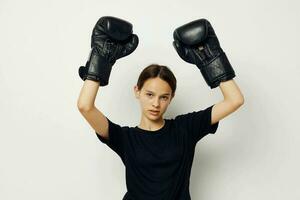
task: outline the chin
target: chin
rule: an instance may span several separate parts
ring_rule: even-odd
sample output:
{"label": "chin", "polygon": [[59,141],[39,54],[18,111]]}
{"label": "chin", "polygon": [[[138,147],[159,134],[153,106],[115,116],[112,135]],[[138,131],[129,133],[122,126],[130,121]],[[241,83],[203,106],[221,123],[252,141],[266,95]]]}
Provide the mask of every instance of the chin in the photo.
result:
{"label": "chin", "polygon": [[161,118],[161,114],[157,115],[151,115],[150,113],[149,118],[154,119],[160,119]]}

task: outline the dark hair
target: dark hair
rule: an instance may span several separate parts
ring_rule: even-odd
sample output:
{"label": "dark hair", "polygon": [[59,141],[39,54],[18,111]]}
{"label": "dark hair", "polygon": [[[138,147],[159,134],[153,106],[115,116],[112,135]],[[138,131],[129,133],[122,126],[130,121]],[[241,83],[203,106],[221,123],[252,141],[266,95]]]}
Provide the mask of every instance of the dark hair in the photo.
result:
{"label": "dark hair", "polygon": [[137,83],[138,89],[141,90],[146,80],[150,78],[154,78],[158,77],[167,82],[171,88],[172,90],[172,92],[171,96],[173,97],[175,93],[176,89],[176,83],[177,81],[173,73],[167,66],[155,64],[150,64],[150,65],[143,69],[143,70],[139,76]]}

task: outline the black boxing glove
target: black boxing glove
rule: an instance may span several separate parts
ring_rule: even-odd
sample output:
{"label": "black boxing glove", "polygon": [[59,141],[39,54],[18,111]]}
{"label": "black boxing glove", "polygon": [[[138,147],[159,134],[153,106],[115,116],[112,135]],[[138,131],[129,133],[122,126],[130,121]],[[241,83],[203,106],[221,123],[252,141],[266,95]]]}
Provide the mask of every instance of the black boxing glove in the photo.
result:
{"label": "black boxing glove", "polygon": [[229,80],[235,77],[235,73],[226,55],[221,48],[217,37],[209,21],[205,19],[199,19],[186,24],[179,27],[173,32],[173,39],[174,37],[173,45],[180,57],[185,61],[189,63],[194,64],[199,68],[206,82],[212,89],[219,86],[220,82]]}
{"label": "black boxing glove", "polygon": [[90,53],[89,58],[85,66],[80,66],[78,72],[81,79],[85,81],[86,79],[95,81],[100,82],[100,86],[104,86],[108,85],[109,81],[110,74],[113,66],[117,59],[121,58],[130,54],[137,48],[139,40],[138,41],[138,36],[132,33],[132,24],[124,20],[114,17],[108,16],[104,16],[99,19],[93,29],[91,40],[91,49]]}

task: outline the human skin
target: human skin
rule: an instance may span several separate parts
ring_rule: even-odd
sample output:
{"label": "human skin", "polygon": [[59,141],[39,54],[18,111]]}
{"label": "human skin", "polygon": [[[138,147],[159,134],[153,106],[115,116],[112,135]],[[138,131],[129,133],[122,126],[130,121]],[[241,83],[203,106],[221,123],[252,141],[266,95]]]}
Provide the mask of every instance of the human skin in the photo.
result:
{"label": "human skin", "polygon": [[[147,80],[141,89],[134,85],[134,90],[136,98],[139,99],[141,110],[141,119],[140,123],[137,127],[147,130],[157,130],[164,126],[164,122],[163,115],[166,111],[172,100],[175,95],[176,94],[172,94],[172,90],[167,82],[158,77]],[[232,79],[220,83],[219,87],[223,95],[224,99],[213,106],[212,110],[211,121],[211,125],[219,121],[235,111],[244,103],[244,98],[238,86],[235,81]],[[149,110],[158,110],[157,115],[153,115]]]}
{"label": "human skin", "polygon": [[[134,88],[135,96],[139,101],[141,109],[141,120],[138,126],[139,128],[152,131],[160,129],[164,124],[163,114],[165,113],[173,98],[175,94],[172,94],[172,90],[168,83],[160,78],[157,77],[146,80],[142,88],[140,90],[135,84]],[[150,110],[158,111],[157,114],[151,114]]]}

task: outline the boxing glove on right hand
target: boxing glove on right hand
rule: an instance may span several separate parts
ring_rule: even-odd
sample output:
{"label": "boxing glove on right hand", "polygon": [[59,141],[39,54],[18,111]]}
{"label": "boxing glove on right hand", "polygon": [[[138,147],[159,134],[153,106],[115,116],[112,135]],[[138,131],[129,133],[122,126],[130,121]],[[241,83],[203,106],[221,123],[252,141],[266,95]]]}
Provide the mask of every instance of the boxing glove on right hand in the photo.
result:
{"label": "boxing glove on right hand", "polygon": [[173,33],[173,39],[174,37],[173,45],[179,56],[184,60],[189,63],[194,64],[199,68],[206,82],[212,89],[219,86],[220,82],[229,80],[235,77],[235,72],[232,67],[226,55],[221,47],[218,39],[213,28],[208,20],[204,19],[199,19],[183,25],[176,29]]}
{"label": "boxing glove on right hand", "polygon": [[95,81],[100,82],[100,86],[104,86],[108,85],[109,81],[110,74],[113,66],[117,59],[121,58],[130,54],[137,48],[139,40],[138,41],[138,36],[132,33],[132,24],[124,20],[115,17],[109,16],[104,16],[99,19],[96,24],[93,30],[91,40],[91,49],[90,53],[89,58],[85,66],[81,66],[78,71],[80,78],[85,81],[86,79]]}

